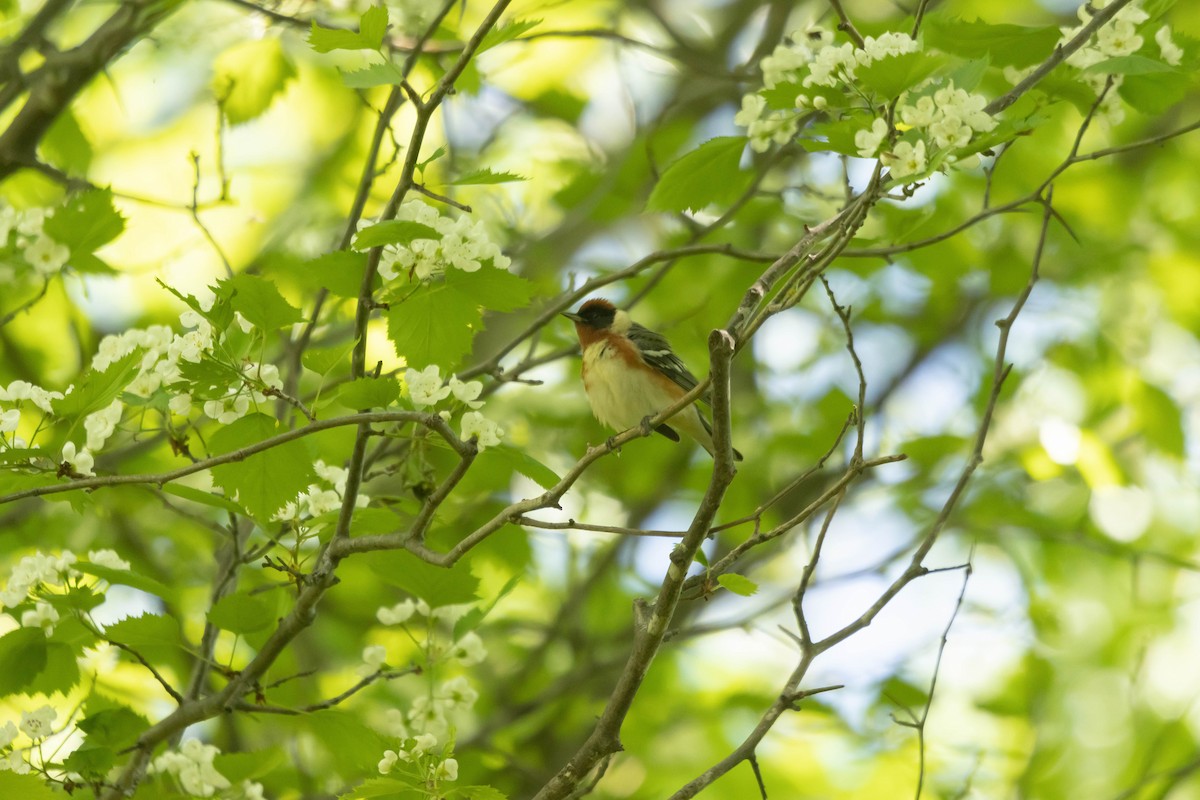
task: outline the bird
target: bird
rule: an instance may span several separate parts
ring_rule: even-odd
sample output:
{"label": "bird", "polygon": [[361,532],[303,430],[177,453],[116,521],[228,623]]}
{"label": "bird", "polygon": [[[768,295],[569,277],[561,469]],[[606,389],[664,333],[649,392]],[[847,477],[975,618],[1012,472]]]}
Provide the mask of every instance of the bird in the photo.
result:
{"label": "bird", "polygon": [[[604,298],[592,298],[583,303],[576,312],[565,312],[561,315],[574,322],[582,353],[582,381],[593,413],[600,422],[618,431],[638,426],[672,404],[697,385],[698,381],[672,349],[665,337],[633,321],[628,313]],[[680,442],[676,427],[698,442],[710,455],[714,455],[711,424],[694,403],[653,429],[672,441]],[[734,460],[743,461],[742,454],[734,449]],[[700,397],[706,404],[711,402],[707,392]]]}

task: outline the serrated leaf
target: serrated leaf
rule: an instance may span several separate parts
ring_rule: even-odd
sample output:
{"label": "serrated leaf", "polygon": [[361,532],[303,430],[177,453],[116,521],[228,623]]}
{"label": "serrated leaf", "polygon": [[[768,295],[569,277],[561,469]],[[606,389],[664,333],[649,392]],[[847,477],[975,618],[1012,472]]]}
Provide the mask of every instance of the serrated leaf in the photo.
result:
{"label": "serrated leaf", "polygon": [[163,492],[197,503],[231,512],[234,514],[245,515],[246,511],[243,507],[222,495],[203,491],[189,486],[178,484],[167,484],[162,487]]}
{"label": "serrated leaf", "polygon": [[457,792],[456,799],[460,797],[464,800],[509,800],[509,796],[492,786],[483,785],[481,786],[470,786],[460,787],[455,791]]}
{"label": "serrated leaf", "polygon": [[470,172],[450,182],[449,185],[485,185],[524,181],[529,178],[510,172],[494,172],[490,169],[485,168]]}
{"label": "serrated leaf", "polygon": [[24,691],[31,694],[66,694],[78,685],[81,679],[81,675],[77,660],[80,653],[76,648],[49,640],[46,644],[46,660],[41,670],[27,686]]}
{"label": "serrated leaf", "polygon": [[542,23],[542,19],[532,19],[522,20],[518,19],[492,28],[484,37],[477,50],[477,54],[482,53],[491,48],[503,43],[513,40]]}
{"label": "serrated leaf", "polygon": [[117,749],[123,749],[136,741],[137,737],[149,727],[149,720],[126,707],[118,707],[90,713],[78,723],[78,728],[87,734],[86,743],[93,746],[105,746]]}
{"label": "serrated leaf", "polygon": [[349,791],[338,795],[340,800],[408,800],[428,796],[424,788],[408,780],[389,776],[370,778]]}
{"label": "serrated leaf", "polygon": [[280,766],[287,759],[279,747],[268,747],[251,752],[218,754],[214,759],[214,765],[219,773],[235,784],[248,780],[260,778]]}
{"label": "serrated leaf", "polygon": [[226,298],[234,311],[240,312],[245,319],[257,327],[265,331],[274,331],[303,320],[301,312],[284,299],[274,283],[257,275],[241,274],[220,281],[216,288],[218,294]]}
{"label": "serrated leaf", "polygon": [[386,582],[424,600],[433,608],[477,601],[478,580],[470,571],[466,563],[461,561],[451,568],[445,568],[432,565],[405,551],[387,551],[368,555],[370,568]]}
{"label": "serrated leaf", "polygon": [[162,598],[170,598],[173,594],[170,589],[164,584],[150,577],[138,574],[130,570],[115,569],[105,566],[82,561],[76,563],[75,568],[79,571],[107,581],[111,584],[128,586]]}
{"label": "serrated leaf", "polygon": [[397,380],[391,377],[370,378],[364,377],[343,385],[337,395],[338,402],[352,409],[362,410],[374,408],[387,408],[399,398],[400,386]]}
{"label": "serrated leaf", "polygon": [[470,349],[474,335],[482,328],[482,315],[476,304],[468,302],[443,282],[424,288],[402,303],[393,303],[387,312],[388,336],[400,357],[405,358],[408,364],[419,367],[435,364],[447,368],[453,368]]}
{"label": "serrated leaf", "polygon": [[857,131],[871,125],[868,120],[865,125],[860,119],[849,117],[838,121],[813,124],[806,128],[797,143],[808,152],[820,152],[829,151],[852,156],[858,156],[858,148],[854,140]]}
{"label": "serrated leaf", "polygon": [[306,350],[302,358],[302,364],[307,368],[320,375],[325,375],[340,364],[347,364],[346,360],[353,348],[355,342],[351,341],[342,345],[323,348],[313,348]]}
{"label": "serrated leaf", "polygon": [[875,60],[868,67],[859,67],[856,73],[857,82],[865,89],[876,92],[887,98],[896,98],[903,92],[922,82],[946,63],[945,57],[930,54],[918,51]]}
{"label": "serrated leaf", "polygon": [[358,32],[342,29],[326,28],[313,21],[308,41],[313,50],[319,53],[326,53],[336,50],[377,50],[381,47],[383,38],[386,33],[388,18],[386,9],[380,6],[375,6],[368,9],[360,17]]}
{"label": "serrated leaf", "polygon": [[297,270],[296,277],[307,285],[324,288],[336,296],[348,298],[358,298],[366,265],[366,254],[345,250],[330,252],[305,262]]}
{"label": "serrated leaf", "polygon": [[64,768],[72,772],[78,773],[86,779],[100,779],[106,774],[116,762],[116,750],[110,747],[90,745],[86,742],[68,755],[63,764]]}
{"label": "serrated leaf", "polygon": [[446,287],[467,302],[472,302],[486,309],[498,311],[511,311],[524,306],[528,303],[532,293],[532,286],[529,281],[506,270],[492,267],[484,267],[477,271],[469,273],[454,269],[449,270],[445,276]]}
{"label": "serrated leaf", "polygon": [[135,617],[127,617],[107,626],[104,631],[105,638],[126,645],[147,659],[160,661],[172,659],[182,651],[182,642],[179,624],[174,618],[148,613]]}
{"label": "serrated leaf", "polygon": [[[224,488],[227,496],[237,495],[236,499],[258,520],[266,521],[286,503],[294,500],[315,478],[311,459],[302,441],[291,441],[247,457],[241,461],[213,467],[213,483]],[[276,421],[265,414],[250,414],[215,432],[209,439],[210,449],[215,454],[226,453],[262,441],[279,432]]]}
{"label": "serrated leaf", "polygon": [[106,407],[126,388],[139,369],[143,353],[140,348],[111,363],[105,370],[98,372],[90,369],[72,392],[52,402],[52,407],[57,415],[65,417],[83,416]]}
{"label": "serrated leaf", "polygon": [[125,229],[125,219],[113,206],[111,190],[106,189],[94,189],[71,196],[45,220],[44,231],[49,237],[69,248],[72,257],[90,254],[100,247],[117,238]]}
{"label": "serrated leaf", "polygon": [[439,241],[443,238],[442,234],[430,226],[408,220],[388,220],[368,227],[358,232],[354,238],[352,246],[356,250],[362,251],[386,245],[406,245],[417,239],[427,239]]}
{"label": "serrated leaf", "polygon": [[63,795],[51,789],[40,775],[32,774],[19,774],[4,769],[0,774],[0,797],[9,798],[19,798],[23,800],[62,800]]}
{"label": "serrated leaf", "polygon": [[356,89],[365,89],[383,85],[398,85],[403,82],[404,76],[400,68],[389,60],[382,63],[372,65],[360,70],[342,72],[343,83],[349,88]]}
{"label": "serrated leaf", "polygon": [[0,696],[12,695],[25,690],[45,667],[47,662],[47,643],[46,636],[40,628],[20,628],[0,637]]}
{"label": "serrated leaf", "polygon": [[456,621],[452,634],[452,640],[457,641],[467,633],[475,630],[494,609],[498,603],[521,583],[523,576],[518,574],[513,576],[506,582],[497,595],[486,607],[474,607]]}
{"label": "serrated leaf", "polygon": [[377,772],[376,765],[384,750],[395,747],[395,743],[381,736],[361,721],[361,714],[345,712],[338,709],[328,709],[302,717],[299,721],[307,726],[312,735],[334,757],[333,761],[343,768],[357,769],[367,772]]}
{"label": "serrated leaf", "polygon": [[479,456],[485,463],[492,462],[500,462],[509,470],[518,472],[536,483],[544,489],[549,489],[558,484],[562,478],[548,467],[521,450],[507,445],[491,446]]}
{"label": "serrated leaf", "polygon": [[1055,26],[1031,27],[1006,24],[991,24],[976,20],[969,22],[943,15],[928,15],[921,31],[927,45],[946,52],[969,58],[989,57],[993,64],[1027,67],[1040,63],[1053,52],[1062,32]]}
{"label": "serrated leaf", "polygon": [[1152,74],[1177,71],[1176,69],[1161,61],[1134,54],[1110,58],[1091,65],[1082,70],[1085,74],[1090,73],[1132,75]]}
{"label": "serrated leaf", "polygon": [[278,621],[278,604],[273,595],[253,594],[239,592],[222,597],[211,609],[207,616],[209,622],[224,630],[242,635],[269,628]]}
{"label": "serrated leaf", "polygon": [[268,37],[236,43],[223,52],[215,59],[212,89],[227,120],[234,126],[256,118],[268,109],[273,101],[297,74],[278,37]]}
{"label": "serrated leaf", "polygon": [[94,151],[76,116],[68,109],[63,109],[40,142],[39,149],[46,161],[73,175],[84,175],[91,163]]}
{"label": "serrated leaf", "polygon": [[729,202],[736,198],[751,180],[750,174],[739,170],[739,163],[747,141],[746,137],[717,137],[708,141],[674,161],[665,171],[652,191],[646,206],[648,211],[673,211],[700,210],[713,203]]}
{"label": "serrated leaf", "polygon": [[724,588],[736,594],[743,596],[750,596],[754,594],[758,591],[758,584],[742,575],[734,573],[726,573],[718,576],[717,581]]}

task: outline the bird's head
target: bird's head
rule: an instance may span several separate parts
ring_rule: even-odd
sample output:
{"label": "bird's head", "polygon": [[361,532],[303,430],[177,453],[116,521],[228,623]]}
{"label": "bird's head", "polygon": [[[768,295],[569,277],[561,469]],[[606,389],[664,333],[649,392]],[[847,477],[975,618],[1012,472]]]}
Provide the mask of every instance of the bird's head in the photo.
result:
{"label": "bird's head", "polygon": [[602,331],[612,328],[620,311],[607,299],[595,298],[587,301],[579,308],[578,312],[566,312],[562,315],[575,323],[578,330]]}

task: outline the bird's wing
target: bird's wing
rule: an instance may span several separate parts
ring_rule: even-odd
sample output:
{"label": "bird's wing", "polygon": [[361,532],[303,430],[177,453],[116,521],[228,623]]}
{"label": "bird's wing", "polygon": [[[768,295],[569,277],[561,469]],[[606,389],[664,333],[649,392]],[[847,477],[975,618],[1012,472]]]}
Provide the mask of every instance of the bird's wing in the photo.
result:
{"label": "bird's wing", "polygon": [[[698,384],[698,380],[673,351],[665,337],[634,322],[626,334],[630,340],[637,346],[644,361],[667,376],[685,391],[689,391]],[[709,394],[705,392],[700,399],[707,403]]]}

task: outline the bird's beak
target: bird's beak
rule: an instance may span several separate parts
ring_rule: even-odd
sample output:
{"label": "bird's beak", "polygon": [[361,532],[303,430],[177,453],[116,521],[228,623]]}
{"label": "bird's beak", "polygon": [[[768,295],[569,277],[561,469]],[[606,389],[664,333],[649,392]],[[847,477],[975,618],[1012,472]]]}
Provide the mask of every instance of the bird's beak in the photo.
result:
{"label": "bird's beak", "polygon": [[563,312],[561,316],[565,317],[573,322],[578,323],[582,322],[582,318],[578,314],[571,312]]}

